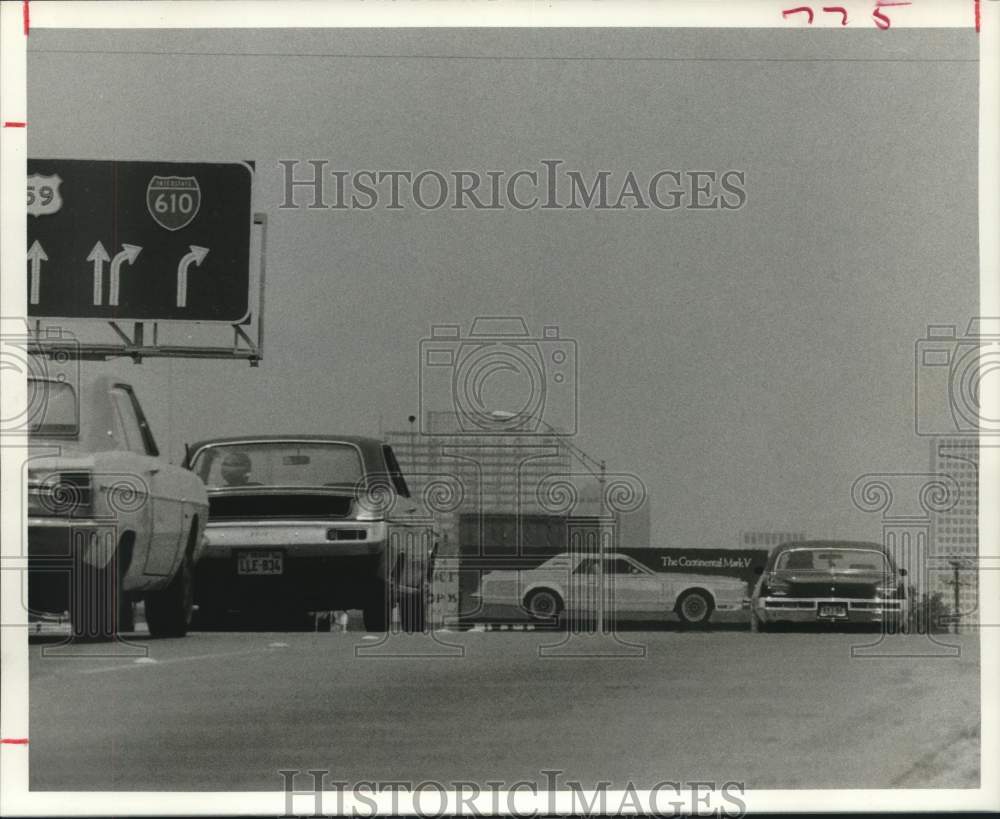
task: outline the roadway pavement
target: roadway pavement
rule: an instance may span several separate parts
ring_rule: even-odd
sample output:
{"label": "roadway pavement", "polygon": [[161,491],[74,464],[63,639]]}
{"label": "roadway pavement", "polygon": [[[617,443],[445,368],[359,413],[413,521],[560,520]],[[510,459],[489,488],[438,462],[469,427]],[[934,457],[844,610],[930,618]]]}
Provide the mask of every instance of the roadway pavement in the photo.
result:
{"label": "roadway pavement", "polygon": [[130,646],[87,646],[88,656],[69,656],[56,637],[33,637],[30,669],[30,780],[33,790],[281,790],[280,769],[323,769],[339,780],[544,781],[541,770],[556,769],[585,785],[605,781],[649,786],[659,781],[738,781],[750,788],[976,787],[978,780],[979,663],[975,636],[939,636],[961,649],[958,657],[920,656],[943,651],[921,636],[893,637],[879,649],[899,656],[852,657],[852,647],[874,642],[880,635],[833,633],[767,633],[704,631],[623,632],[618,637],[640,648],[576,636],[554,649],[568,635],[535,631],[447,632],[416,636],[396,635],[383,642],[359,632],[195,632],[182,639],[149,641],[141,634],[129,638],[149,652],[138,657]]}

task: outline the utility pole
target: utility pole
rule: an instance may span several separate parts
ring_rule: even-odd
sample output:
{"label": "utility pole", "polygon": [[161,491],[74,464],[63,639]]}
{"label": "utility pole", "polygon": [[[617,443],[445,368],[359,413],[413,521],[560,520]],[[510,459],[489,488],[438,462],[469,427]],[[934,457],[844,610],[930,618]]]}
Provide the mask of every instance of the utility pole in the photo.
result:
{"label": "utility pole", "polygon": [[606,462],[602,459],[599,465],[599,473],[597,477],[600,491],[600,520],[598,530],[598,605],[596,623],[596,629],[599,634],[605,634],[605,541],[603,527],[606,509]]}
{"label": "utility pole", "polygon": [[960,608],[960,588],[971,584],[959,580],[960,572],[963,566],[960,560],[952,560],[948,563],[952,568],[953,579],[946,583],[952,586],[953,596],[953,626],[952,630],[954,634],[959,634]]}

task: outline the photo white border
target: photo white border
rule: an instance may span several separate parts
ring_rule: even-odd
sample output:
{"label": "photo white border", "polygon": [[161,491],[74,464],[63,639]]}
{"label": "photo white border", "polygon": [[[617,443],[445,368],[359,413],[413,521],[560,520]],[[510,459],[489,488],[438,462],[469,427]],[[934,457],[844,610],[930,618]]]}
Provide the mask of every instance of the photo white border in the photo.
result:
{"label": "photo white border", "polygon": [[[399,0],[341,0],[337,2],[254,2],[187,0],[180,2],[48,2],[28,4],[31,28],[138,28],[563,27],[621,27],[788,28],[804,24],[782,18],[780,9],[803,4],[739,0],[690,0],[631,2],[560,0],[542,3],[525,0]],[[1000,0],[913,0],[912,5],[893,14],[894,28],[972,28],[979,12],[980,28],[979,236],[981,316],[1000,316],[1000,180],[997,159],[1000,154]],[[981,630],[981,781],[980,789],[762,790],[747,792],[746,803],[750,811],[1000,810],[1000,782],[985,772],[1000,770],[997,697],[1000,685],[997,625]],[[0,815],[172,814],[284,813],[284,792],[28,792],[28,746],[0,745]],[[28,128],[1,128],[0,133],[0,242],[2,270],[18,270],[26,252],[26,143]],[[0,737],[28,737],[28,647],[21,627],[0,627]],[[0,52],[3,56],[0,123],[26,120],[26,44],[22,2],[11,0],[0,4]],[[996,448],[980,448],[980,544],[1000,544],[1000,456]],[[21,509],[21,461],[14,456],[0,460],[0,542],[23,544],[26,537]],[[0,623],[24,622],[26,615],[20,604],[21,572],[1,571],[0,580]],[[1000,624],[1000,570],[980,572],[980,616],[983,623]],[[17,315],[10,305],[26,305],[26,276],[0,277],[0,316]],[[24,406],[25,384],[0,371],[0,399],[5,407]],[[871,3],[842,2],[850,13],[847,28],[872,28]],[[1000,392],[994,379],[982,401],[986,417],[1000,417]],[[548,794],[519,794],[518,809],[548,811]],[[817,15],[811,27],[841,28],[837,15]],[[562,793],[555,804],[569,809],[569,794]],[[478,805],[489,811],[488,795]],[[331,796],[324,809],[330,811],[335,803]],[[0,441],[6,451],[15,442]],[[388,794],[380,803],[389,809]]]}

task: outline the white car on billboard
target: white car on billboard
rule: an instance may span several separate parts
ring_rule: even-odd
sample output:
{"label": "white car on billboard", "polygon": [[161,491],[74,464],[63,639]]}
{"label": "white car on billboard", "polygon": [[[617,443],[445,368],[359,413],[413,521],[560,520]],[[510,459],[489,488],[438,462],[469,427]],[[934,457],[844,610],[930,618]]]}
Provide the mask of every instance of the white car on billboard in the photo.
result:
{"label": "white car on billboard", "polygon": [[[656,571],[629,555],[610,551],[603,558],[603,594],[605,613],[620,620],[635,619],[679,619],[687,628],[707,625],[716,613],[743,610],[748,592],[747,583],[736,578],[714,575],[665,572]],[[596,615],[601,597],[599,586],[599,558],[592,553],[561,553],[534,568],[491,571],[483,575],[479,590],[471,595],[483,606],[519,606],[534,620],[556,622],[567,615],[585,618]]]}

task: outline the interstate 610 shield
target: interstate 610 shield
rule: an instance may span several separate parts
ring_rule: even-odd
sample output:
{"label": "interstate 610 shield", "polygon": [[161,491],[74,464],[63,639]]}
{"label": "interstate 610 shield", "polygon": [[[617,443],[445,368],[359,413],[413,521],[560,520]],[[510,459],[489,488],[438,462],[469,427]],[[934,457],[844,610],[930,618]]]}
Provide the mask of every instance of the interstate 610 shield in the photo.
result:
{"label": "interstate 610 shield", "polygon": [[114,320],[186,321],[239,323],[248,319],[249,309],[253,163],[120,162],[58,159],[28,159],[27,234],[28,315],[32,317],[91,318]]}

